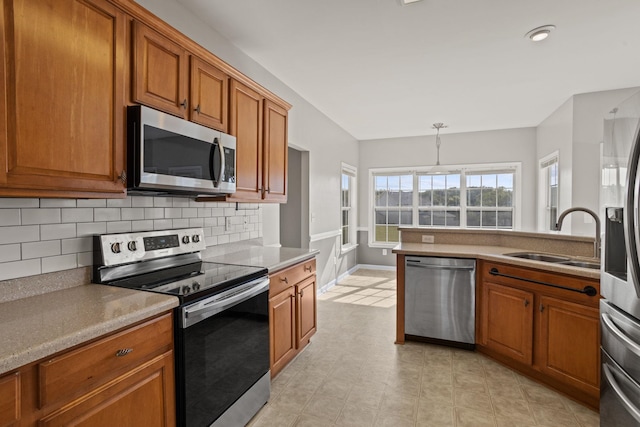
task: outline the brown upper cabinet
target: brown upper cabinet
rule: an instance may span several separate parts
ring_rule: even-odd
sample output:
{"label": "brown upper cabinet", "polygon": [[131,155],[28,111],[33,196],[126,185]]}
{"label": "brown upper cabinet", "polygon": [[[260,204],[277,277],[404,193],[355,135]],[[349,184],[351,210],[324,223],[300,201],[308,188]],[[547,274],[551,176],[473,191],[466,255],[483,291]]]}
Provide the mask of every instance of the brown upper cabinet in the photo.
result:
{"label": "brown upper cabinet", "polygon": [[1,42],[0,49],[4,63],[0,70],[0,94],[5,112],[0,119],[0,195],[16,197],[124,197],[124,136],[127,33],[125,15],[110,2],[103,0],[5,0],[0,14]]}
{"label": "brown upper cabinet", "polygon": [[237,136],[236,193],[229,198],[233,201],[287,202],[287,152],[288,148],[287,137],[288,115],[286,109],[266,98],[260,93],[237,81],[231,80],[230,110],[230,133]]}
{"label": "brown upper cabinet", "polygon": [[228,76],[222,71],[202,59],[188,53],[185,48],[140,22],[134,22],[134,69],[132,74],[133,96],[134,101],[180,117],[224,132],[228,132]]}

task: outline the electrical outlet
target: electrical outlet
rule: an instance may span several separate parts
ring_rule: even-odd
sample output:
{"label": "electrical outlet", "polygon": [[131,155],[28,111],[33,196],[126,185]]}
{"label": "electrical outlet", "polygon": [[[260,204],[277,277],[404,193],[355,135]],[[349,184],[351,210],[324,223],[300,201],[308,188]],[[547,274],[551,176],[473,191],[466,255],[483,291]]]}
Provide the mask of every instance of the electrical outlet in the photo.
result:
{"label": "electrical outlet", "polygon": [[232,224],[231,217],[226,217],[225,226],[225,231],[230,231],[232,226]]}
{"label": "electrical outlet", "polygon": [[433,235],[422,235],[422,242],[425,243],[434,243],[435,240]]}
{"label": "electrical outlet", "polygon": [[387,249],[382,249],[382,255],[385,256],[387,255]]}
{"label": "electrical outlet", "polygon": [[249,229],[249,218],[245,216],[244,218],[243,216],[243,230],[245,230],[245,231]]}

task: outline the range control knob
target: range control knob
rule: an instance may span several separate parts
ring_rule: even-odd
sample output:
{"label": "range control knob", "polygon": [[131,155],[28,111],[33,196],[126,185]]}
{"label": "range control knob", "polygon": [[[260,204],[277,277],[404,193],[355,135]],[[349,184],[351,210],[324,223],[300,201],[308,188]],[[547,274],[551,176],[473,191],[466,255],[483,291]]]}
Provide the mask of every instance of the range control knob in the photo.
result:
{"label": "range control knob", "polygon": [[182,237],[182,241],[184,244],[188,244],[190,241],[190,240],[189,236],[184,236]]}
{"label": "range control knob", "polygon": [[196,234],[192,236],[192,239],[194,243],[198,243],[200,240],[200,236]]}
{"label": "range control knob", "polygon": [[137,246],[135,241],[130,241],[127,245],[128,249],[133,252],[137,250]]}
{"label": "range control knob", "polygon": [[182,289],[182,293],[185,295],[189,294],[191,291],[191,287],[187,285],[184,285]]}
{"label": "range control knob", "polygon": [[194,291],[198,291],[200,289],[201,285],[200,286],[199,282],[193,282],[192,285],[192,287]]}
{"label": "range control knob", "polygon": [[121,252],[121,246],[119,242],[118,242],[111,244],[111,251],[116,254]]}

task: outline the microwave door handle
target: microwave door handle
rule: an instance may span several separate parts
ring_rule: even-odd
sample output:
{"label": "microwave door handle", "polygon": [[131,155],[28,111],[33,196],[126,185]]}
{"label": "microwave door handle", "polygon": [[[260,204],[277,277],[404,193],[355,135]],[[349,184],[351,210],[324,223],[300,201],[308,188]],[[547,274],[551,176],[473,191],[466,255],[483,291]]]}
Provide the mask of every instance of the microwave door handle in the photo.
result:
{"label": "microwave door handle", "polygon": [[219,151],[220,157],[220,168],[218,176],[216,181],[218,186],[222,183],[224,176],[225,167],[225,163],[224,148],[222,142],[222,138],[220,138],[219,137],[217,146]]}
{"label": "microwave door handle", "polygon": [[623,224],[628,261],[631,279],[635,288],[636,293],[640,298],[640,269],[638,253],[640,238],[639,230],[640,226],[638,214],[638,205],[640,194],[640,178],[639,174],[640,160],[640,126],[636,130],[634,143],[630,153],[626,185],[626,195],[625,199]]}
{"label": "microwave door handle", "polygon": [[211,179],[213,182],[214,187],[218,188],[218,182],[215,175],[215,153],[216,147],[215,140],[214,138],[214,143],[211,144],[211,146],[209,158],[209,169],[211,177]]}

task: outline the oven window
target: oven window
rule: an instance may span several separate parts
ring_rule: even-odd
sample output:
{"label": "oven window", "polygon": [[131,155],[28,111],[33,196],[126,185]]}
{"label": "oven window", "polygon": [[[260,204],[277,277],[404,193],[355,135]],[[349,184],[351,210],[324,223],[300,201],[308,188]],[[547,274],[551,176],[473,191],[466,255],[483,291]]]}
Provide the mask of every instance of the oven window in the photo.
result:
{"label": "oven window", "polygon": [[211,424],[217,418],[264,375],[269,371],[269,341],[268,290],[250,299],[187,328],[180,330],[183,335],[182,357],[184,366],[177,372],[184,371],[184,406],[187,426],[202,426]]}
{"label": "oven window", "polygon": [[220,166],[220,154],[213,143],[192,138],[147,125],[144,125],[144,172],[197,179],[212,180],[212,172],[210,166],[210,160],[212,156],[218,170]]}

